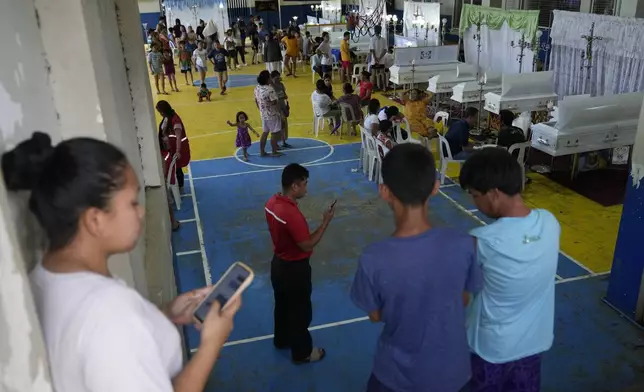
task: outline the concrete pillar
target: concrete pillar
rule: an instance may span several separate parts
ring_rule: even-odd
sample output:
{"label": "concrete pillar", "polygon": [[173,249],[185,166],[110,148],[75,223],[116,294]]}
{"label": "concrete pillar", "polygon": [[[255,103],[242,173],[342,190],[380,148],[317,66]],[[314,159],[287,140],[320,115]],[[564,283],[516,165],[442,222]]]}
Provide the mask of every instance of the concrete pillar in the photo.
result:
{"label": "concrete pillar", "polygon": [[[51,67],[50,80],[61,125],[62,137],[88,136],[108,141],[122,148],[125,152],[136,173],[146,186],[159,186],[163,183],[152,106],[153,104],[145,62],[137,0],[35,0],[47,60]],[[147,297],[148,289],[145,273],[145,241],[141,241],[138,247],[129,254],[116,256],[110,259],[110,270]],[[169,243],[164,241],[154,245],[166,248],[169,257]],[[145,195],[142,190],[141,201],[145,205]],[[159,228],[169,233],[167,226]]]}
{"label": "concrete pillar", "polygon": [[631,175],[627,188],[614,257],[607,296],[607,301],[616,308],[630,318],[640,323],[644,323],[644,248],[641,241],[644,237],[644,105],[641,112],[632,158]]}
{"label": "concrete pillar", "polygon": [[[39,323],[37,318],[26,272],[29,265],[33,265],[41,255],[43,249],[42,236],[27,208],[26,195],[7,194],[2,177],[0,175],[0,391],[13,392],[52,392],[48,368],[47,357]],[[41,130],[50,134],[55,142],[61,138],[48,79],[47,66],[43,54],[43,45],[39,31],[33,1],[0,1],[0,44],[6,56],[0,66],[0,153],[6,151],[30,136],[33,130]]]}

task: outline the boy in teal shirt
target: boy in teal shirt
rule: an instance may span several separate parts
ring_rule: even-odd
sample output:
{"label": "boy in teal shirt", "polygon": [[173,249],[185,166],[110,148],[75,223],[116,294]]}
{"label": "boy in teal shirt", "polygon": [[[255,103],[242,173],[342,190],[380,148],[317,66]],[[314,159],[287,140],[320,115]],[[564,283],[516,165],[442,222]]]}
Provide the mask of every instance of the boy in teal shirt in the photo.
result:
{"label": "boy in teal shirt", "polygon": [[464,164],[460,174],[460,185],[471,194],[478,209],[486,215],[497,220],[489,225],[473,229],[470,234],[475,237],[477,244],[477,259],[483,270],[483,289],[475,295],[468,308],[467,327],[468,342],[472,353],[472,371],[471,392],[492,390],[522,392],[539,392],[540,386],[541,354],[552,347],[554,335],[555,276],[558,262],[560,227],[555,217],[548,211],[541,209],[531,209],[524,204],[520,194],[522,187],[522,169],[515,158],[502,148],[487,148],[474,153]]}

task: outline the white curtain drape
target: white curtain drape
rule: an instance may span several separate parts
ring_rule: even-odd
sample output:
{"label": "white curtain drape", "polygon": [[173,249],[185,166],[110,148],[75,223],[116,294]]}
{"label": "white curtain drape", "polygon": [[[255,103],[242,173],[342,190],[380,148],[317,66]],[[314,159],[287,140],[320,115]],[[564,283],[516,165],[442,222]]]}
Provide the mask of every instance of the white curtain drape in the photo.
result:
{"label": "white curtain drape", "polygon": [[[498,30],[491,29],[486,25],[481,25],[481,41],[480,66],[482,70],[490,75],[514,74],[532,72],[533,62],[533,52],[525,47],[521,68],[518,59],[521,51],[518,45],[522,37],[522,33],[510,28],[507,22],[504,22],[502,28]],[[470,64],[477,64],[477,59],[478,51],[477,47],[478,43],[475,37],[477,30],[476,24],[467,29],[463,35],[463,41],[465,56],[465,61]],[[513,42],[516,47],[511,47]]]}
{"label": "white curtain drape", "polygon": [[[188,2],[184,0],[165,0],[164,4],[166,8],[170,8],[169,17],[167,21],[169,27],[174,26],[176,17],[186,26],[191,25],[196,32],[199,19],[204,20],[207,24],[211,19],[217,28],[219,34],[230,26],[227,9],[229,5],[227,0],[199,0]],[[220,2],[224,8],[219,8]]]}
{"label": "white curtain drape", "polygon": [[[433,46],[440,44],[440,25],[441,21],[440,12],[440,3],[424,3],[409,1],[404,2],[403,18],[404,36],[415,38],[420,44],[426,41],[426,45]],[[412,21],[419,19],[423,21],[423,26],[417,28]],[[424,26],[428,26],[427,31]]]}
{"label": "white curtain drape", "polygon": [[[644,91],[644,19],[625,18],[606,15],[584,14],[555,10],[551,34],[552,42],[550,69],[555,71],[556,92],[560,96],[583,94],[600,95]],[[586,39],[582,38],[583,35],[589,36],[594,22],[594,36],[602,39],[593,41],[591,61],[582,61],[582,54],[587,55],[588,47]]]}

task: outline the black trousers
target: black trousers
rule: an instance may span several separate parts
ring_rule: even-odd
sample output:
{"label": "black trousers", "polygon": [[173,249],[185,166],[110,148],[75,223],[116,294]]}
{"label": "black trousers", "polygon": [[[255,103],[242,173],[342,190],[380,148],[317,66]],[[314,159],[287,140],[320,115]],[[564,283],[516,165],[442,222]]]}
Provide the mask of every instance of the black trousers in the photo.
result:
{"label": "black trousers", "polygon": [[237,53],[239,56],[241,60],[241,63],[244,64],[246,63],[245,56],[245,47],[243,46],[236,46]]}
{"label": "black trousers", "polygon": [[296,361],[308,358],[312,351],[312,338],[308,330],[312,319],[312,311],[311,294],[312,290],[311,269],[308,258],[297,261],[285,261],[274,255],[271,264],[271,282],[273,287],[275,304],[274,313],[274,345],[279,348],[290,348],[292,359]]}
{"label": "black trousers", "polygon": [[185,187],[184,186],[184,174],[182,168],[178,167],[176,167],[176,175],[177,185],[181,188]]}

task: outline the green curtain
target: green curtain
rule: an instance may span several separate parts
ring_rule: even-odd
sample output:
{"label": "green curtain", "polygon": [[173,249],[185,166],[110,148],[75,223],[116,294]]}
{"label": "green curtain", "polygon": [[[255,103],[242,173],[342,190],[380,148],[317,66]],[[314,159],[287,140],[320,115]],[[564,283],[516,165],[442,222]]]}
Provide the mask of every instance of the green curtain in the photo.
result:
{"label": "green curtain", "polygon": [[482,25],[486,25],[490,28],[496,30],[500,30],[504,22],[507,22],[509,27],[524,34],[527,42],[533,42],[538,26],[539,10],[505,10],[498,8],[486,7],[468,4],[463,4],[460,20],[459,31],[462,34],[474,24],[480,23]]}

